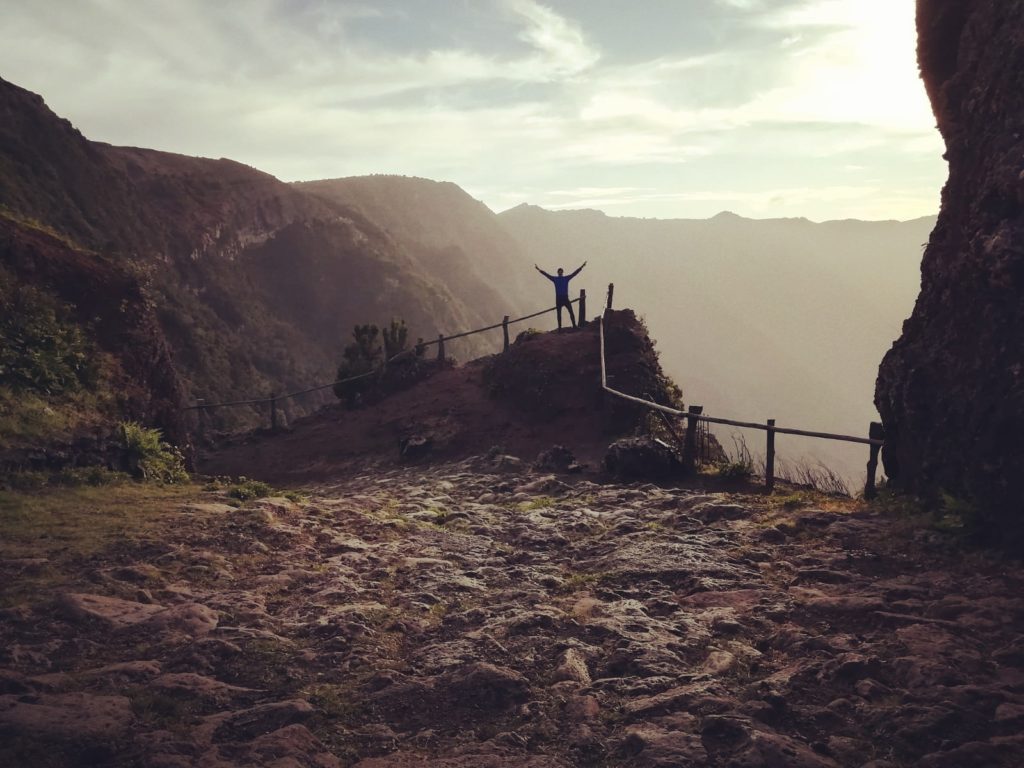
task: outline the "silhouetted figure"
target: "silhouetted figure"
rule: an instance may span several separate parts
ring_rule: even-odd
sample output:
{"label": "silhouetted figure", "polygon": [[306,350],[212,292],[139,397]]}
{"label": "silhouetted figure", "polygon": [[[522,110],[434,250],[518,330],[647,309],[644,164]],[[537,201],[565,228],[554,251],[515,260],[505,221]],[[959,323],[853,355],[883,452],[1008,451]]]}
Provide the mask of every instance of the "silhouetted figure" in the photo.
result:
{"label": "silhouetted figure", "polygon": [[577,270],[564,277],[562,268],[558,268],[557,272],[557,276],[553,276],[542,270],[535,263],[535,269],[554,283],[556,294],[556,311],[558,324],[558,328],[562,329],[562,308],[564,307],[568,310],[570,319],[574,328],[577,327],[575,315],[570,301],[568,288],[570,280],[576,276],[587,265],[586,260]]}

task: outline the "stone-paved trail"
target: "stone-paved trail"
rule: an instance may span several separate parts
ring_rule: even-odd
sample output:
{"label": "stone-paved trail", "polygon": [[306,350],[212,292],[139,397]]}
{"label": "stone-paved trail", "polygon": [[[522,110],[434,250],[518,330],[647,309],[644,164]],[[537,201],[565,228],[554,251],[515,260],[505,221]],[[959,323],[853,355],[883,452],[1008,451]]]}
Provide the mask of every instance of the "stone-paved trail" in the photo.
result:
{"label": "stone-paved trail", "polygon": [[[938,533],[917,533],[862,506],[734,496],[643,485],[610,485],[522,472],[494,473],[481,460],[424,469],[387,470],[317,489],[302,503],[267,498],[235,510],[211,493],[166,521],[163,536],[147,536],[74,563],[77,580],[0,614],[0,753],[25,765],[249,766],[482,766],[712,766],[812,768],[831,766],[1011,767],[1024,765],[1024,596],[1021,570],[986,555],[957,553]],[[5,579],[33,563],[2,562]]]}

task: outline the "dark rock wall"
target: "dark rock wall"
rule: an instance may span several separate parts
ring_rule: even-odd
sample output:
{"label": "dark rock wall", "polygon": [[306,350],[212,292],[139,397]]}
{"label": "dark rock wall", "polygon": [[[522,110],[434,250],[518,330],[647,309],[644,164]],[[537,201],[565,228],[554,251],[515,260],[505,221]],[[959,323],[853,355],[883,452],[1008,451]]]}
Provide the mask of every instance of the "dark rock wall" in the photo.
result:
{"label": "dark rock wall", "polygon": [[874,397],[887,429],[888,444],[883,456],[887,473],[900,486],[934,497],[943,491],[976,502],[987,531],[1024,531],[1024,213],[1024,3],[1001,0],[918,0],[919,63],[946,146],[950,175],[942,194],[942,211],[923,258],[921,294],[900,338],[882,361]]}

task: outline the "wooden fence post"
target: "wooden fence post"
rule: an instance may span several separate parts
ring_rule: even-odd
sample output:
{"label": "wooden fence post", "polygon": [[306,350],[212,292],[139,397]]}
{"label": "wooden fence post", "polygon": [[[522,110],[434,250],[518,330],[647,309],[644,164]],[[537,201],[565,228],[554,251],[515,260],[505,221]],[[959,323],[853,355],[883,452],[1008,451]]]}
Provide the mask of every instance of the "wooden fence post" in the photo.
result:
{"label": "wooden fence post", "polygon": [[[867,464],[867,476],[864,494],[865,499],[873,499],[877,496],[876,483],[876,474],[880,449],[882,445],[872,444],[870,448],[869,460]],[[869,438],[875,440],[884,440],[885,433],[883,424],[876,422],[871,422],[869,429]]]}
{"label": "wooden fence post", "polygon": [[277,397],[276,392],[272,392],[270,395],[271,430],[275,433],[278,429],[278,420]]}
{"label": "wooden fence post", "polygon": [[683,462],[685,467],[693,470],[696,466],[696,451],[697,443],[696,439],[697,427],[700,420],[694,417],[703,413],[703,406],[690,405],[688,409],[687,426],[685,437],[683,455]]}
{"label": "wooden fence post", "polygon": [[510,347],[509,330],[509,316],[505,315],[502,323],[504,339],[504,351],[508,351]]}
{"label": "wooden fence post", "polygon": [[609,283],[607,297],[607,302],[606,309],[611,311],[613,303],[614,285],[615,284]]}
{"label": "wooden fence post", "polygon": [[578,327],[582,328],[585,326],[587,317],[586,308],[586,289],[580,289],[579,308],[579,318]]}
{"label": "wooden fence post", "polygon": [[765,467],[765,483],[767,492],[770,493],[774,490],[775,480],[775,419],[768,419],[767,424],[768,428],[766,432],[767,440]]}
{"label": "wooden fence post", "polygon": [[444,334],[439,334],[438,339],[438,354],[437,358],[439,362],[443,362],[445,359],[444,338]]}

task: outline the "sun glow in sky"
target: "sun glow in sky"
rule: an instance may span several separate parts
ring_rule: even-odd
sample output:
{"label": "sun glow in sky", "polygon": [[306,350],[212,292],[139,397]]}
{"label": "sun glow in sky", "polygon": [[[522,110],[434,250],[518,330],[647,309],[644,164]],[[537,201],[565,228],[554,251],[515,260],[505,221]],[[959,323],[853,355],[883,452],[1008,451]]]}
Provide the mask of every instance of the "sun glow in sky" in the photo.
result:
{"label": "sun glow in sky", "polygon": [[198,155],[237,159],[288,181],[390,172],[454,181],[497,211],[525,202],[552,208],[597,207],[612,215],[703,218],[725,209],[752,217],[907,218],[936,213],[946,172],[942,143],[915,64],[914,0],[377,0],[243,0],[226,4],[191,0],[0,0],[0,77],[36,92],[91,139]]}

